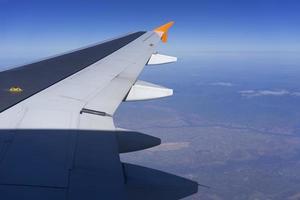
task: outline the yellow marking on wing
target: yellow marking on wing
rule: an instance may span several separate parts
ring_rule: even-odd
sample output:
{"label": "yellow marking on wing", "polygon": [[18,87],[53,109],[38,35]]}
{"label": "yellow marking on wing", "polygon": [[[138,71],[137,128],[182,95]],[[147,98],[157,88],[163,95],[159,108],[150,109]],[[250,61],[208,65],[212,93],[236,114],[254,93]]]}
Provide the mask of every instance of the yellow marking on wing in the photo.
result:
{"label": "yellow marking on wing", "polygon": [[9,90],[9,92],[14,93],[19,93],[23,91],[24,90],[19,87],[15,86],[13,88],[12,86]]}

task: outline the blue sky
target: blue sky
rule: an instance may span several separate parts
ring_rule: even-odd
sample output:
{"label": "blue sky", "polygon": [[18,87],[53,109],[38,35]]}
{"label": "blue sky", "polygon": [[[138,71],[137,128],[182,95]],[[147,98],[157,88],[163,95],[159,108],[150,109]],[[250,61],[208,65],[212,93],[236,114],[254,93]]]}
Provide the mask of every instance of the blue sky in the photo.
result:
{"label": "blue sky", "polygon": [[0,0],[0,65],[7,64],[12,60],[17,63],[61,52],[137,30],[150,30],[157,26],[173,19],[176,23],[170,34],[170,39],[168,45],[162,45],[162,51],[172,53],[181,56],[196,55],[200,52],[209,51],[300,51],[300,2],[295,0],[226,0],[170,1],[166,0],[136,1],[93,0],[85,1],[44,1]]}

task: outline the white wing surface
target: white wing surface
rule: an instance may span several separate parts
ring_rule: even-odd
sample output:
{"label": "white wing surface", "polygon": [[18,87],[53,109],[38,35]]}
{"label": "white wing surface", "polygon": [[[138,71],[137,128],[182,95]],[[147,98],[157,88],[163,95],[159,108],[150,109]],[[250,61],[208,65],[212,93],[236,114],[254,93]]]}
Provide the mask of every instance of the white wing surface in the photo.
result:
{"label": "white wing surface", "polygon": [[[26,66],[4,72],[2,82],[2,94],[4,97],[9,96],[8,102],[12,98],[21,99],[11,106],[4,107],[0,115],[0,128],[5,129],[65,129],[114,130],[113,115],[120,104],[126,97],[130,90],[137,80],[137,78],[153,54],[160,40],[166,41],[165,37],[168,29],[173,23],[171,22],[153,31],[133,33],[117,39],[52,58],[56,62],[52,63],[46,60]],[[94,56],[90,63],[85,63],[73,70],[74,59],[83,59],[87,60]],[[54,78],[62,69],[68,71],[64,77]],[[114,50],[108,53],[104,52],[106,56],[102,56],[103,52],[101,45]],[[48,73],[42,73],[41,64],[46,64]],[[36,89],[31,89],[42,82],[48,79],[46,83]],[[12,76],[23,69],[23,78],[21,73],[16,77]],[[73,59],[71,54],[77,54],[78,57]],[[25,79],[28,81],[20,81],[17,79]],[[16,83],[11,82],[14,78]],[[25,94],[29,92],[28,98]],[[19,97],[25,96],[23,99]]]}

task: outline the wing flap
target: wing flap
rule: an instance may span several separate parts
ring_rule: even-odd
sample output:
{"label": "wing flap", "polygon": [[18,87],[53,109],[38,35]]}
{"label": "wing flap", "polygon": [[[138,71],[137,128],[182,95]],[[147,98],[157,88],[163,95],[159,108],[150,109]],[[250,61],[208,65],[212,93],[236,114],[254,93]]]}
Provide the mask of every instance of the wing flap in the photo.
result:
{"label": "wing flap", "polygon": [[198,190],[198,183],[175,175],[166,173],[161,171],[139,166],[125,163],[124,165],[124,169],[126,177],[126,186],[128,193],[129,199],[133,199],[140,200],[138,199],[149,200],[154,200],[152,199],[161,200],[159,199],[167,200],[171,200],[180,199],[188,196],[197,192]]}
{"label": "wing flap", "polygon": [[21,200],[19,199],[28,200],[67,200],[67,194],[65,189],[60,188],[40,187],[31,186],[13,185],[0,185],[0,188],[1,200]]}
{"label": "wing flap", "polygon": [[[140,199],[141,195],[147,193],[151,199],[178,199],[174,197],[181,197],[189,195],[195,192],[194,182],[155,170],[121,163],[120,161],[119,152],[126,152],[151,147],[160,143],[159,139],[139,133],[123,131],[90,131],[68,130],[0,130],[0,145],[1,149],[0,172],[0,193],[1,199],[6,200],[31,199],[31,200],[48,199],[66,200],[97,199]],[[160,197],[159,193],[164,194]]]}

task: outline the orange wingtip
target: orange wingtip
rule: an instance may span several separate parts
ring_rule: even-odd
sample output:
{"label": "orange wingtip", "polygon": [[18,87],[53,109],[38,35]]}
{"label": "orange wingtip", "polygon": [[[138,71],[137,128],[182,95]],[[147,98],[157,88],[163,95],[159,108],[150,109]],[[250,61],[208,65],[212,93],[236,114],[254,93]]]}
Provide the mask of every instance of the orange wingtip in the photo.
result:
{"label": "orange wingtip", "polygon": [[161,37],[162,42],[166,43],[168,38],[168,31],[170,27],[172,27],[175,22],[174,21],[170,21],[172,22],[169,22],[153,30],[156,32],[161,32],[163,33]]}

